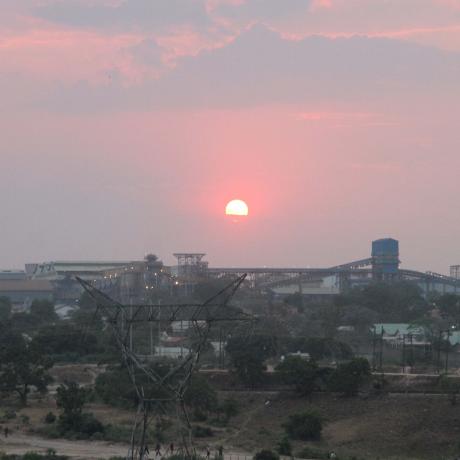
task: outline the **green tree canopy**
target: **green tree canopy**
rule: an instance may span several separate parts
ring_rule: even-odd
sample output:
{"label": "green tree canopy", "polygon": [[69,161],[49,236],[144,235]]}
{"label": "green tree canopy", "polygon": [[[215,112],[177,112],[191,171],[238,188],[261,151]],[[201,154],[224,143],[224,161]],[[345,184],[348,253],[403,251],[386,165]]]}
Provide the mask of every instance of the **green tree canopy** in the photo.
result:
{"label": "green tree canopy", "polygon": [[364,358],[355,358],[347,363],[340,364],[330,377],[329,386],[330,390],[342,393],[346,396],[355,396],[361,387],[363,385],[369,381],[371,376],[371,369],[368,360]]}
{"label": "green tree canopy", "polygon": [[458,325],[460,322],[460,296],[453,294],[446,294],[439,296],[436,300],[436,304],[439,308],[443,317],[450,319]]}
{"label": "green tree canopy", "polygon": [[9,298],[1,295],[0,300],[0,321],[4,321],[10,318],[12,310],[12,306],[11,302]]}
{"label": "green tree canopy", "polygon": [[51,301],[45,300],[34,300],[31,305],[30,310],[30,314],[35,318],[37,322],[42,323],[50,323],[58,320],[58,316],[55,311],[54,305]]}
{"label": "green tree canopy", "polygon": [[191,379],[190,385],[187,389],[184,396],[185,403],[197,410],[204,412],[216,411],[218,404],[218,399],[216,391],[203,376],[194,374]]}
{"label": "green tree canopy", "polygon": [[261,354],[250,349],[248,350],[243,350],[235,352],[231,355],[231,362],[241,382],[253,388],[261,384],[264,379],[264,373],[266,369]]}
{"label": "green tree canopy", "polygon": [[317,388],[318,372],[318,367],[316,363],[312,361],[306,361],[306,360],[296,356],[288,356],[285,360],[276,367],[276,371],[279,372],[284,383],[294,385],[298,393],[303,396],[308,396]]}
{"label": "green tree canopy", "polygon": [[44,353],[51,355],[73,354],[80,355],[84,355],[92,353],[96,353],[99,351],[98,340],[95,334],[83,330],[70,323],[66,322],[53,325],[48,325],[41,328],[33,340],[34,345],[40,349]]}
{"label": "green tree canopy", "polygon": [[423,296],[420,288],[415,283],[408,281],[402,281],[394,283],[373,283],[363,288],[355,288],[344,294],[336,297],[335,304],[343,307],[352,305],[365,307],[377,313],[381,322],[411,322],[423,316],[431,307],[429,303]]}
{"label": "green tree canopy", "polygon": [[48,384],[53,380],[47,371],[52,367],[52,362],[44,355],[31,343],[20,334],[14,333],[4,329],[0,331],[0,390],[3,392],[13,392],[18,395],[22,404],[26,406],[28,396],[31,387],[35,387],[39,392],[46,393]]}

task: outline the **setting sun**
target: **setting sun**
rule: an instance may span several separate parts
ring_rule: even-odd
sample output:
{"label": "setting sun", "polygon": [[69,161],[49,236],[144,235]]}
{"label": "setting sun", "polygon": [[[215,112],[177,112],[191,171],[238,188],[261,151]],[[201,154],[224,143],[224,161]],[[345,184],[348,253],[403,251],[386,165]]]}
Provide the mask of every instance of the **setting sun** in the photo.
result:
{"label": "setting sun", "polygon": [[235,216],[247,216],[248,214],[248,208],[247,204],[243,201],[238,199],[237,199],[230,201],[227,205],[225,211],[226,215]]}

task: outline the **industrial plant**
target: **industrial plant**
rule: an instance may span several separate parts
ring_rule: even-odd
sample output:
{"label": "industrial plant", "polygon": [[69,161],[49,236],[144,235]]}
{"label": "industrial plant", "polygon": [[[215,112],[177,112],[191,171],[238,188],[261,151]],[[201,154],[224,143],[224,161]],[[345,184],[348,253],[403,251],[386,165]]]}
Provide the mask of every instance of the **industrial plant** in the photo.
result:
{"label": "industrial plant", "polygon": [[92,283],[99,289],[121,302],[145,302],[151,292],[160,288],[171,295],[186,297],[192,295],[196,285],[211,280],[247,275],[245,285],[278,301],[288,295],[299,294],[305,299],[324,300],[355,287],[362,287],[375,282],[391,283],[404,280],[415,283],[426,297],[431,291],[441,294],[460,293],[460,270],[458,265],[450,266],[450,276],[428,271],[423,272],[400,267],[399,241],[391,238],[373,240],[370,257],[323,268],[281,267],[214,267],[205,262],[205,253],[175,253],[176,265],[166,266],[156,255],[147,255],[143,260],[109,261],[54,261],[26,264],[24,270],[0,270],[0,296],[9,297],[17,309],[26,309],[33,299],[51,299],[63,312],[77,304],[83,290],[76,277]]}

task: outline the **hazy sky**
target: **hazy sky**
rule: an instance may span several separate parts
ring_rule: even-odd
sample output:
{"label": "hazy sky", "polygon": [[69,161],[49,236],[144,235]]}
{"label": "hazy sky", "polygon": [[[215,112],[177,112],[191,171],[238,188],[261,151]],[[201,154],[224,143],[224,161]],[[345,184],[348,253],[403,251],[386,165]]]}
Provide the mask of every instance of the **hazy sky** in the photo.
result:
{"label": "hazy sky", "polygon": [[[327,266],[369,256],[371,239],[389,236],[399,239],[403,266],[447,273],[449,264],[460,264],[460,0],[0,0],[0,268],[20,267],[26,262],[60,259],[138,259],[153,251],[170,264],[173,251],[204,251],[212,265]],[[225,203],[239,197],[249,204],[250,218],[237,224],[224,218]]]}

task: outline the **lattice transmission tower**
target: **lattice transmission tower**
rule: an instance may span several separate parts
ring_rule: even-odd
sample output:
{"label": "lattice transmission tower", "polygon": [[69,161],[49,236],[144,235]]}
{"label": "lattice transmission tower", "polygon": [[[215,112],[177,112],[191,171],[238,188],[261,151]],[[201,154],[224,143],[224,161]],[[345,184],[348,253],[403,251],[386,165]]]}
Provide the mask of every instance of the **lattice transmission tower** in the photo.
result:
{"label": "lattice transmission tower", "polygon": [[[134,420],[129,451],[126,458],[130,460],[142,460],[147,458],[148,448],[148,429],[153,419],[162,415],[175,416],[179,422],[180,432],[180,452],[184,459],[193,459],[196,455],[193,441],[192,428],[184,399],[193,374],[197,371],[201,355],[207,344],[215,324],[224,324],[236,326],[242,323],[252,324],[256,318],[228,305],[231,299],[247,276],[243,275],[234,280],[210,298],[205,303],[187,304],[147,305],[123,305],[82,279],[76,278],[96,304],[96,311],[108,326],[121,352],[122,361],[127,370],[138,400],[137,412]],[[158,324],[158,328],[167,328],[176,321],[185,321],[193,327],[194,335],[186,356],[180,361],[176,361],[165,374],[160,374],[133,350],[132,337],[133,326],[140,323],[148,324],[153,322]],[[154,389],[154,397],[147,395],[145,385],[146,380],[150,389]]]}

